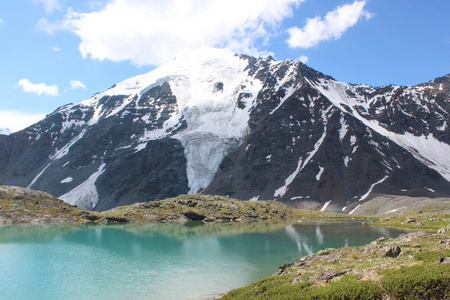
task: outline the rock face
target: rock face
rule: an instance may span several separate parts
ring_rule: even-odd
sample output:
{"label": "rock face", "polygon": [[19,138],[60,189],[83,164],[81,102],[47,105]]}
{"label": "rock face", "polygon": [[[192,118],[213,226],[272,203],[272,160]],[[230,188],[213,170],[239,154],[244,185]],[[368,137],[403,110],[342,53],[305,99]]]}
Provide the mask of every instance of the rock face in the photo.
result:
{"label": "rock face", "polygon": [[86,100],[61,107],[41,121],[19,132],[0,136],[0,184],[17,185],[48,192],[83,209],[104,210],[117,206],[199,192],[224,195],[240,199],[276,200],[296,206],[350,213],[376,193],[395,195],[437,197],[450,195],[450,136],[448,128],[450,104],[450,74],[418,86],[394,86],[373,87],[362,84],[348,84],[337,81],[296,61],[279,61],[236,55],[227,51],[201,47],[149,73],[126,80]]}

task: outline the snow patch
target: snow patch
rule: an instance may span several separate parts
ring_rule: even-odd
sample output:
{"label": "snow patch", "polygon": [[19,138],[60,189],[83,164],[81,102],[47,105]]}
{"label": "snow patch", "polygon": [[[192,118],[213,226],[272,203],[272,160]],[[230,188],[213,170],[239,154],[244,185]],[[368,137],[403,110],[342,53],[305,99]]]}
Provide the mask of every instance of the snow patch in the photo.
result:
{"label": "snow patch", "polygon": [[359,204],[359,205],[355,207],[352,211],[349,212],[349,215],[351,215],[359,208],[361,204]]}
{"label": "snow patch", "polygon": [[69,183],[73,181],[73,178],[72,177],[68,177],[62,180],[61,181],[60,183],[62,184],[65,183]]}
{"label": "snow patch", "polygon": [[326,202],[323,206],[320,211],[325,211],[325,210],[329,205],[332,201],[333,200],[330,200]]}
{"label": "snow patch", "polygon": [[445,131],[447,127],[447,123],[445,120],[442,125],[436,128],[436,129],[441,131]]}
{"label": "snow patch", "polygon": [[26,187],[30,189],[31,187],[44,172],[51,164],[51,162],[45,166],[32,180],[31,183]]}
{"label": "snow patch", "polygon": [[317,175],[316,173],[316,180],[318,181],[320,180],[322,175],[325,168],[320,166],[319,167],[319,171]]}
{"label": "snow patch", "polygon": [[104,162],[98,169],[98,170],[91,175],[87,180],[73,189],[67,193],[59,197],[62,200],[72,205],[77,205],[81,209],[93,209],[96,205],[98,203],[99,197],[95,183],[100,175],[105,171],[106,164]]}
{"label": "snow patch", "polygon": [[339,133],[339,137],[341,142],[342,142],[348,131],[348,126],[345,121],[344,116],[341,116],[340,122],[341,126]]}
{"label": "snow patch", "polygon": [[398,208],[385,212],[385,214],[387,214],[395,212],[401,209],[404,209],[406,207],[400,207],[402,208]]}
{"label": "snow patch", "polygon": [[344,159],[344,163],[347,168],[348,166],[348,164],[350,160],[350,157],[347,156],[342,159]]}
{"label": "snow patch", "polygon": [[362,195],[358,201],[362,201],[366,199],[370,194],[375,186],[382,183],[383,182],[388,178],[389,178],[389,176],[385,176],[385,177],[371,185],[368,191],[363,195]]}
{"label": "snow patch", "polygon": [[432,189],[427,187],[423,187],[428,191],[429,191],[433,193],[435,193],[435,190]]}

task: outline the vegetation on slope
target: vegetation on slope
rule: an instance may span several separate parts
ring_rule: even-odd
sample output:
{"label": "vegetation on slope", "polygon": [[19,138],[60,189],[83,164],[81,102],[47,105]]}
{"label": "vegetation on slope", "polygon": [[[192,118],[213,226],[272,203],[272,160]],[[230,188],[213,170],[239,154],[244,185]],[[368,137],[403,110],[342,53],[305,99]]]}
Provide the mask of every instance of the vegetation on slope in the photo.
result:
{"label": "vegetation on slope", "polygon": [[293,214],[293,209],[281,203],[274,201],[242,201],[226,197],[205,195],[201,194],[195,194],[193,195],[183,195],[173,198],[162,200],[137,203],[127,206],[118,207],[100,214],[104,217],[110,217],[127,219],[136,222],[176,222],[193,220],[200,221],[250,221],[274,219],[284,219],[291,218]]}
{"label": "vegetation on slope", "polygon": [[266,220],[289,219],[294,216],[294,209],[276,201],[242,201],[225,197],[204,195],[198,194],[181,196],[164,200],[139,203],[128,206],[118,207],[108,211],[100,212],[94,212],[81,210],[58,199],[48,194],[23,188],[6,186],[0,186],[0,224],[31,223],[84,223],[89,222],[112,223],[143,222],[183,222],[192,220],[205,221],[257,221]]}
{"label": "vegetation on slope", "polygon": [[31,190],[23,188],[7,186],[0,186],[0,224],[29,223],[70,223],[85,222],[89,221],[90,212],[80,210],[46,193]]}
{"label": "vegetation on slope", "polygon": [[389,217],[377,218],[373,224],[383,226],[393,226],[397,227],[414,229],[419,230],[436,230],[441,228],[445,226],[450,223],[450,213],[440,212],[418,211],[408,211],[403,214]]}

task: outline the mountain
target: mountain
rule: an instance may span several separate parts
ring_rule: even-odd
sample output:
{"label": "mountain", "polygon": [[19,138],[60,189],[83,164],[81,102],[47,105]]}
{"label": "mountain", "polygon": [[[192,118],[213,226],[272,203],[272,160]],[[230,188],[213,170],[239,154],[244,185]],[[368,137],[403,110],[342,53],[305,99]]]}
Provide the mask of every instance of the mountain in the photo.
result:
{"label": "mountain", "polygon": [[200,47],[146,74],[130,78],[86,100],[61,107],[41,121],[19,132],[0,136],[0,184],[17,185],[48,192],[71,204],[90,210],[105,210],[116,206],[198,192],[223,195],[241,199],[265,200],[273,199],[296,206],[349,213],[376,194],[438,197],[450,195],[450,136],[448,127],[450,106],[450,74],[416,86],[391,85],[379,87],[339,82],[297,61],[276,61],[271,58],[256,58],[207,47]]}
{"label": "mountain", "polygon": [[11,131],[9,128],[0,128],[0,134],[8,135],[12,132]]}

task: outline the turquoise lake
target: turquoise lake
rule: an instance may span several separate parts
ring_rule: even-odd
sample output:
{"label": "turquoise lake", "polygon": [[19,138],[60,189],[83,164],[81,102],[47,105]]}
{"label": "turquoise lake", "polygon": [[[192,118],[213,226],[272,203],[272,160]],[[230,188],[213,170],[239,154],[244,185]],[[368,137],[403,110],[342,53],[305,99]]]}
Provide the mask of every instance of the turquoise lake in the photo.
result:
{"label": "turquoise lake", "polygon": [[324,249],[367,244],[381,236],[395,237],[403,232],[395,229],[366,225],[355,222],[329,222],[319,221],[290,224],[282,223],[253,223],[249,224],[229,223],[225,224],[192,222],[186,224],[96,225],[8,226],[0,228],[0,299],[195,299],[204,295],[224,292],[247,284],[276,272],[279,266]]}

